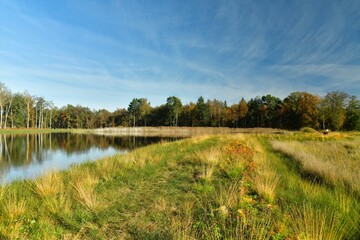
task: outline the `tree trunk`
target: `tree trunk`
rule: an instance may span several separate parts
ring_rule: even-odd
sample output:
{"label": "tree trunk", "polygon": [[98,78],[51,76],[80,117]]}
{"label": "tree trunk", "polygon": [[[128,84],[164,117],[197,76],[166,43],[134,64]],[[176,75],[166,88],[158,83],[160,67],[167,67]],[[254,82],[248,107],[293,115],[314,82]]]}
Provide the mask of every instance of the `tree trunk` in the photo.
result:
{"label": "tree trunk", "polygon": [[41,107],[41,113],[40,117],[41,115],[40,122],[40,127],[41,129],[44,128],[44,118],[43,114],[44,116],[43,111],[43,107]]}
{"label": "tree trunk", "polygon": [[50,121],[49,126],[51,130],[52,124],[52,111],[50,111]]}
{"label": "tree trunk", "polygon": [[37,106],[36,104],[35,111],[35,128],[38,128],[38,124],[37,122],[38,118],[37,120],[38,116]]}
{"label": "tree trunk", "polygon": [[0,102],[0,130],[2,128],[3,122],[3,105],[1,100]]}
{"label": "tree trunk", "polygon": [[27,105],[27,129],[29,129],[30,115],[30,103],[28,100]]}
{"label": "tree trunk", "polygon": [[6,113],[4,123],[4,129],[8,128],[7,127],[7,122],[9,114],[11,107],[12,101],[10,101],[8,106],[6,110]]}

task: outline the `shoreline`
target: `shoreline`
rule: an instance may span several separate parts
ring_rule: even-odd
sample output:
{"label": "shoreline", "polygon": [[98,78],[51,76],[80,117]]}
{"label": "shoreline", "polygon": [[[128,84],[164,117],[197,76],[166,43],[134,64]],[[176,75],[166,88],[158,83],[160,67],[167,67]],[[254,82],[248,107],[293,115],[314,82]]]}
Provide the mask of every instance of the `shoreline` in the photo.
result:
{"label": "shoreline", "polygon": [[23,128],[18,129],[16,128],[0,129],[0,134],[23,134],[56,133],[63,133],[86,134],[94,134],[108,136],[142,136],[157,137],[155,136],[164,137],[178,137],[187,137],[205,135],[235,134],[237,133],[254,134],[286,134],[292,132],[284,129],[260,128],[238,128],[216,127],[177,127],[161,126],[159,127],[114,127],[108,128],[86,129],[43,129],[29,128],[31,129]]}

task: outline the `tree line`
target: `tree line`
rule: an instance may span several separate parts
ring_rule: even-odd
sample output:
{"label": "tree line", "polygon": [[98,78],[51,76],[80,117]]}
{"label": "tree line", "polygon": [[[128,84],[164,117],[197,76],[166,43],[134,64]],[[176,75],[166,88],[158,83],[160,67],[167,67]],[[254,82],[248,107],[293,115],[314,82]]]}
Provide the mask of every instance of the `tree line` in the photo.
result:
{"label": "tree line", "polygon": [[322,97],[306,92],[292,92],[284,100],[272,95],[258,96],[247,101],[243,97],[239,103],[228,105],[226,101],[205,99],[200,96],[196,103],[183,104],[180,98],[173,96],[168,97],[165,103],[159,106],[152,107],[149,101],[145,98],[134,98],[126,109],[120,108],[111,113],[107,109],[94,110],[80,105],[76,106],[69,104],[60,108],[54,105],[52,101],[46,100],[42,97],[34,96],[27,92],[19,93],[13,93],[0,81],[0,128],[99,128],[125,126],[164,126],[217,127],[250,128],[254,127],[279,128],[295,130],[304,127],[310,127],[315,129],[354,130],[360,131],[360,102],[356,96],[352,96],[342,91],[332,91]]}

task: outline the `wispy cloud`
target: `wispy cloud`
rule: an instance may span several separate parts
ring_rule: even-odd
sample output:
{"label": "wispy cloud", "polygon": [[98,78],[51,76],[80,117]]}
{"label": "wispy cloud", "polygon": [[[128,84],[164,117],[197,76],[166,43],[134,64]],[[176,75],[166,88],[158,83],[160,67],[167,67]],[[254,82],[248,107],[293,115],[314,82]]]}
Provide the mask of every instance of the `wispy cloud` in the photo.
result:
{"label": "wispy cloud", "polygon": [[[144,1],[111,1],[105,4],[101,1],[79,2],[75,1],[25,3],[0,0],[0,79],[16,91],[26,89],[38,95],[43,95],[59,103],[74,102],[95,106],[105,105],[111,109],[127,105],[132,97],[147,97],[155,104],[164,102],[167,96],[176,95],[189,101],[195,101],[201,95],[207,98],[217,98],[233,102],[269,93],[283,98],[292,91],[308,91],[320,94],[333,90],[343,90],[360,97],[359,81],[360,57],[360,1],[325,1],[307,2],[301,1],[267,2],[227,0],[202,4],[198,2],[165,1],[160,4]],[[89,96],[97,96],[88,100]]]}

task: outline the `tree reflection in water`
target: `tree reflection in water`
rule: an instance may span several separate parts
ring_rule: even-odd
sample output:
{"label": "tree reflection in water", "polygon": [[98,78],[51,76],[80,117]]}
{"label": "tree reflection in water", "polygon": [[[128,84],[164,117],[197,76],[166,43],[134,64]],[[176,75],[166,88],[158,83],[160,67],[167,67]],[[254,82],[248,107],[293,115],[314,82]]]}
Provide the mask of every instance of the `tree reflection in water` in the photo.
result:
{"label": "tree reflection in water", "polygon": [[163,141],[172,141],[178,138],[143,137],[125,136],[105,136],[89,134],[53,133],[51,134],[28,134],[22,135],[4,134],[0,134],[0,183],[9,182],[16,179],[31,178],[43,174],[52,169],[63,169],[75,163],[80,163],[89,160],[94,160],[110,154],[119,153],[123,153],[132,149]]}

